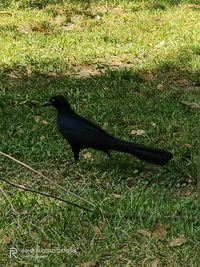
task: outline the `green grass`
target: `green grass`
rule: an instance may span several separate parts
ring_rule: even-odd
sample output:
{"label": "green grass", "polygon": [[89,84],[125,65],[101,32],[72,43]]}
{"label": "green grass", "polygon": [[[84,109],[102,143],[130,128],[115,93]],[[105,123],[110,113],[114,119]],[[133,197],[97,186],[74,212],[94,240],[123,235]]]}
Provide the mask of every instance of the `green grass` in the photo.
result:
{"label": "green grass", "polygon": [[[154,259],[159,259],[161,266],[199,266],[200,209],[196,199],[195,188],[197,157],[197,132],[198,110],[182,105],[180,101],[199,102],[200,77],[199,14],[198,1],[91,1],[87,4],[83,1],[2,1],[0,17],[0,92],[1,150],[28,164],[63,186],[97,205],[95,211],[91,214],[57,201],[12,188],[2,182],[1,186],[8,196],[0,194],[0,266],[75,266],[81,263],[90,261],[97,262],[102,266],[151,266]],[[99,152],[90,150],[91,158],[86,157],[87,150],[82,151],[79,163],[72,165],[67,165],[73,157],[69,146],[58,133],[55,123],[56,114],[54,110],[30,105],[28,100],[42,102],[57,94],[64,94],[78,113],[106,128],[109,132],[124,139],[168,149],[174,153],[174,159],[166,166],[160,167],[145,163],[125,154],[113,153],[111,159]],[[19,165],[1,156],[1,177],[20,185],[28,186],[44,192],[48,192],[73,201],[77,201]],[[167,227],[167,235],[160,241],[151,234],[141,235],[137,231],[144,228],[148,234],[157,220]],[[41,251],[26,258],[23,249],[42,249],[41,240],[48,240],[47,249],[56,249],[56,254],[49,250],[43,255]],[[185,235],[186,242],[179,246],[171,247],[168,242],[182,235]],[[145,136],[130,136],[133,129],[145,129]],[[19,259],[9,258],[9,251],[12,247],[17,248]],[[35,116],[39,116],[49,123],[37,122]],[[94,225],[100,229],[100,233],[95,235]],[[5,236],[11,239],[5,244]],[[62,253],[58,249],[66,249]]]}

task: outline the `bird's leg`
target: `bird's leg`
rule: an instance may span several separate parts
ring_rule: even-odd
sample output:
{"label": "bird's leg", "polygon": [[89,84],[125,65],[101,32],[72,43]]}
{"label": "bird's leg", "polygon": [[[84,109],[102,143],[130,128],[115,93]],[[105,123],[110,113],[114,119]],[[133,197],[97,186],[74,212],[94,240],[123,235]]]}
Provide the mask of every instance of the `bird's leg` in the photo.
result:
{"label": "bird's leg", "polygon": [[75,162],[79,160],[79,156],[80,148],[76,146],[71,145],[72,150],[74,158],[74,162]]}

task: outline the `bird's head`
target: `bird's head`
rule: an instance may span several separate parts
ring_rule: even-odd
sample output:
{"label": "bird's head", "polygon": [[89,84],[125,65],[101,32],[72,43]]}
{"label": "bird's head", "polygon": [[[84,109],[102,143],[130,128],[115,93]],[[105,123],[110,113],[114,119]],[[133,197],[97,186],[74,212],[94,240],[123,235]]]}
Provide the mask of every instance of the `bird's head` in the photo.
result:
{"label": "bird's head", "polygon": [[64,97],[60,95],[56,96],[55,96],[51,98],[50,99],[49,101],[45,101],[42,106],[46,107],[47,106],[52,106],[56,108],[56,109],[61,111],[64,110],[62,111],[67,110],[71,110],[70,104],[68,102],[65,98],[66,97]]}

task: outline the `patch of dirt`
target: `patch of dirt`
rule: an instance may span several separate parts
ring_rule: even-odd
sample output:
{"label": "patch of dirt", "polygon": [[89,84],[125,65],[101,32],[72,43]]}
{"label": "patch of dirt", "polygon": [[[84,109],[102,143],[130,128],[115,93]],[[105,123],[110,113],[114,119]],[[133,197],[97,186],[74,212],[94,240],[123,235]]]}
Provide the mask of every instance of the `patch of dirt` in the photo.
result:
{"label": "patch of dirt", "polygon": [[100,73],[97,69],[95,69],[90,66],[83,66],[81,70],[75,75],[75,77],[80,78],[85,78],[97,75],[101,74]]}
{"label": "patch of dirt", "polygon": [[76,73],[75,77],[80,78],[84,78],[92,76],[99,75],[106,72],[106,70],[111,69],[111,70],[116,69],[124,68],[126,67],[130,67],[132,64],[132,62],[128,61],[129,62],[114,61],[116,60],[112,61],[108,64],[101,63],[99,64],[103,66],[99,68],[98,69],[93,67],[92,65],[76,66],[80,68],[80,71]]}

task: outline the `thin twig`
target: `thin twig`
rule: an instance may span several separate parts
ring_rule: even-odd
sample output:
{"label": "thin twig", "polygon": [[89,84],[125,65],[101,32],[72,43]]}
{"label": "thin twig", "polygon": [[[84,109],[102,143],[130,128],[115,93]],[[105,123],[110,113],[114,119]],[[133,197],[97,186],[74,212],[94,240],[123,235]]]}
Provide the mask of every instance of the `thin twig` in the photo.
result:
{"label": "thin twig", "polygon": [[28,191],[33,193],[40,194],[40,195],[55,199],[56,199],[65,203],[75,206],[79,208],[87,211],[91,212],[93,211],[85,207],[79,205],[75,203],[71,202],[67,200],[65,200],[61,198],[57,197],[41,192],[31,189],[25,188],[23,187],[12,183],[3,178],[0,178],[0,180],[1,180],[14,187],[21,189],[25,191]]}
{"label": "thin twig", "polygon": [[32,171],[42,177],[46,180],[55,185],[67,193],[77,198],[78,198],[83,201],[94,207],[95,205],[87,200],[79,196],[63,187],[52,180],[46,176],[36,170],[24,163],[5,153],[1,151],[0,150],[0,154],[16,162]]}

